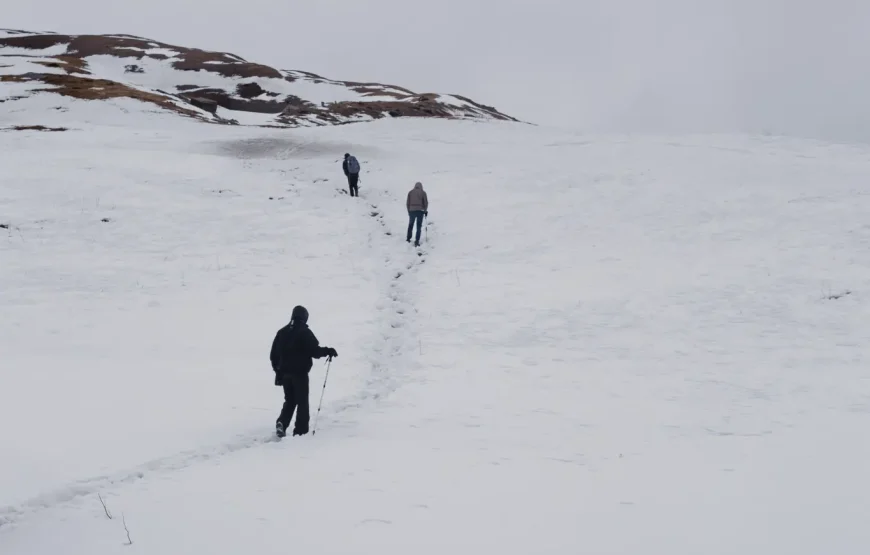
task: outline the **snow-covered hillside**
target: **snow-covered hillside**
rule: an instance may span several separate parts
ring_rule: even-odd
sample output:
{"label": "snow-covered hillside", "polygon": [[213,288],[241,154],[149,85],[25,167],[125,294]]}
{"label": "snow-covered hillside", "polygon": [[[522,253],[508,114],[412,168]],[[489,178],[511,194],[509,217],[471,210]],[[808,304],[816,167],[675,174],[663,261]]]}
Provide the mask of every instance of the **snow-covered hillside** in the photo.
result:
{"label": "snow-covered hillside", "polygon": [[210,122],[279,127],[316,126],[367,121],[384,118],[409,117],[514,121],[496,109],[457,95],[419,94],[397,86],[331,80],[309,72],[277,69],[245,60],[236,55],[175,46],[128,35],[68,35],[7,30],[0,30],[0,104],[9,102],[11,110],[35,110],[34,97],[47,93],[65,98],[51,100],[56,103],[68,99],[98,100],[132,98],[174,113]]}
{"label": "snow-covered hillside", "polygon": [[[130,112],[127,128],[102,115],[110,104],[90,103],[66,112],[3,112],[7,126],[67,127],[68,132],[6,131],[0,133],[0,549],[3,555],[146,553],[167,555],[391,553],[798,554],[863,554],[870,543],[870,447],[865,439],[870,419],[870,223],[870,149],[773,138],[729,137],[592,137],[515,124],[393,119],[362,125],[284,130],[204,125],[163,112],[135,113],[137,100],[114,99],[111,113]],[[267,359],[272,338],[297,303],[309,307],[314,333],[340,353],[331,367],[316,435],[270,441],[281,398]],[[432,202],[424,245],[419,252],[405,242],[405,193],[419,179]],[[339,165],[345,151],[364,162],[360,199],[349,199]],[[315,413],[326,371],[320,362],[311,373],[311,405]]]}

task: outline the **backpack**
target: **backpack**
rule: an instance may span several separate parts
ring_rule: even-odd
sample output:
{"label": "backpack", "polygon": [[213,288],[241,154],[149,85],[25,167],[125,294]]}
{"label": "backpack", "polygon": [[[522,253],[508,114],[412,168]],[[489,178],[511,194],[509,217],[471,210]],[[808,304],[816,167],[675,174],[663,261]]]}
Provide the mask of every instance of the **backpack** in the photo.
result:
{"label": "backpack", "polygon": [[358,174],[360,171],[360,166],[358,160],[353,156],[349,156],[347,160],[347,167],[348,173],[353,174]]}

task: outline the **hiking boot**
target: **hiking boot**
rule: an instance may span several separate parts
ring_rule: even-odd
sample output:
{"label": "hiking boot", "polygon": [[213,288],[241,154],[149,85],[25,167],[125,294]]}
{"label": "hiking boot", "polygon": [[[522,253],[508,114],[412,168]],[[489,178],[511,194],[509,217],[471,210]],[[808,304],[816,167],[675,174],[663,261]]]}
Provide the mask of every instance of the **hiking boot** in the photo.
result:
{"label": "hiking boot", "polygon": [[280,422],[280,421],[276,423],[276,433],[277,437],[281,438],[285,437],[286,434],[284,425]]}
{"label": "hiking boot", "polygon": [[294,430],[292,435],[295,436],[300,436],[305,435],[309,432],[307,430],[303,431],[299,430]]}

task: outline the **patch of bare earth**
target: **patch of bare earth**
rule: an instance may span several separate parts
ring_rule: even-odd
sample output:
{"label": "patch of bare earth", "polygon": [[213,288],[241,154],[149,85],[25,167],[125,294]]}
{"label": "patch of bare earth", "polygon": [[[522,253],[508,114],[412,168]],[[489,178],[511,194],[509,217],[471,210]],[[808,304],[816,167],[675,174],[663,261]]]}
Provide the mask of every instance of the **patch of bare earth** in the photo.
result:
{"label": "patch of bare earth", "polygon": [[[149,102],[181,114],[197,117],[199,113],[174,103],[176,99],[215,114],[219,107],[232,111],[276,114],[278,124],[286,126],[302,123],[337,124],[357,119],[361,116],[377,119],[388,117],[413,117],[457,119],[466,117],[518,121],[490,107],[459,96],[468,106],[452,106],[439,102],[437,94],[418,94],[405,88],[375,83],[330,80],[306,71],[281,71],[265,65],[252,63],[232,54],[179,47],[130,35],[91,35],[23,34],[0,38],[0,49],[4,46],[36,50],[66,45],[66,53],[46,59],[43,55],[36,63],[64,71],[66,75],[36,73],[0,77],[8,81],[40,81],[54,88],[44,90],[81,99],[101,99],[127,97]],[[191,72],[190,83],[196,83],[197,72],[207,72],[233,78],[274,78],[292,82],[303,78],[315,84],[332,84],[345,87],[362,96],[361,100],[317,105],[292,95],[288,96],[265,90],[253,81],[239,84],[234,91],[192,84],[179,86],[170,93],[142,91],[117,82],[82,77],[89,74],[86,58],[97,55],[108,55],[120,58],[163,60],[174,69]],[[139,64],[128,64],[126,73],[145,73]]]}
{"label": "patch of bare earth", "polygon": [[46,91],[74,98],[86,100],[103,100],[117,98],[130,98],[151,103],[168,110],[191,117],[200,117],[199,113],[180,106],[174,102],[167,96],[139,90],[114,81],[69,75],[29,73],[22,75],[0,76],[0,82],[38,82],[54,87],[49,89],[37,89],[36,92]]}
{"label": "patch of bare earth", "polygon": [[363,89],[374,89],[379,90],[383,93],[398,97],[407,97],[414,96],[416,93],[408,89],[402,87],[391,85],[386,85],[378,83],[366,82],[340,81],[339,83],[354,90]]}
{"label": "patch of bare earth", "polygon": [[17,48],[40,50],[47,49],[62,44],[66,44],[70,42],[70,37],[65,35],[45,34],[39,34],[35,35],[17,36],[0,38],[0,46],[5,46]]}
{"label": "patch of bare earth", "polygon": [[60,132],[67,131],[70,129],[63,127],[49,127],[41,125],[19,125],[8,128],[3,129],[6,131],[30,131],[53,132]]}
{"label": "patch of bare earth", "polygon": [[48,67],[64,70],[67,74],[91,74],[88,70],[86,61],[80,58],[64,55],[54,57],[52,61],[37,61],[34,63]]}
{"label": "patch of bare earth", "polygon": [[[415,95],[412,101],[347,101],[330,103],[322,107],[316,107],[312,105],[285,110],[279,118],[288,125],[294,123],[294,119],[304,116],[313,116],[326,124],[340,123],[360,116],[376,119],[381,119],[387,117],[410,117],[456,119],[462,117],[477,117],[481,115],[479,111],[472,109],[454,106],[449,106],[435,101],[438,95],[434,94]],[[487,114],[494,119],[517,121],[496,111],[491,112],[487,110]]]}
{"label": "patch of bare earth", "polygon": [[166,60],[170,57],[163,53],[148,51],[158,48],[175,52],[172,63],[173,68],[184,71],[208,71],[228,77],[239,77],[246,78],[253,77],[282,78],[281,73],[271,67],[246,61],[232,54],[185,48],[144,39],[97,35],[84,35],[71,38],[69,52],[81,57],[103,54],[124,58],[132,58],[141,59],[145,57],[158,60]]}
{"label": "patch of bare earth", "polygon": [[[157,48],[174,49],[172,46],[140,38],[102,35],[79,35],[66,37],[69,41],[68,54],[82,58],[97,55],[110,55],[122,58],[140,58],[153,55],[145,51]],[[163,57],[159,59],[167,59],[164,54],[154,54]]]}
{"label": "patch of bare earth", "polygon": [[251,78],[256,77],[282,79],[283,75],[277,70],[271,67],[244,61],[225,53],[210,52],[193,49],[177,49],[182,51],[180,59],[173,62],[173,67],[180,70],[191,71],[207,71],[220,74],[227,77]]}
{"label": "patch of bare earth", "polygon": [[364,96],[385,96],[394,98],[400,100],[414,95],[412,94],[403,94],[399,92],[386,90],[384,89],[371,86],[359,86],[357,87],[351,87],[352,90]]}
{"label": "patch of bare earth", "polygon": [[110,35],[63,35],[48,34],[44,35],[14,36],[0,39],[0,46],[4,46],[40,50],[67,43],[67,56],[81,58],[98,55],[108,55],[124,58],[167,60],[169,56],[161,52],[152,52],[158,48],[164,50],[174,51],[172,66],[176,69],[186,71],[207,71],[220,74],[227,77],[262,77],[282,79],[283,75],[277,70],[265,65],[248,62],[232,54],[184,48],[137,37]]}
{"label": "patch of bare earth", "polygon": [[248,92],[243,94],[237,91],[235,95],[222,89],[206,88],[186,88],[178,95],[194,104],[198,101],[206,100],[222,108],[233,111],[249,112],[267,114],[281,114],[287,107],[302,101],[296,97],[288,96],[281,101],[268,94],[263,94],[264,98],[258,98],[262,95],[250,96]]}

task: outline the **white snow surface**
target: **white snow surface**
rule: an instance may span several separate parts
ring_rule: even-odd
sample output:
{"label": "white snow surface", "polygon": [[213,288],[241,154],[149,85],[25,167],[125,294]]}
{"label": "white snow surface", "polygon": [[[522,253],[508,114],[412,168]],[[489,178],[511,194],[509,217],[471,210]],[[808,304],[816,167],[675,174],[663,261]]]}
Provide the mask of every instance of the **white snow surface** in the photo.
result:
{"label": "white snow surface", "polygon": [[25,97],[32,93],[35,88],[46,88],[41,83],[23,82],[25,83],[7,82],[0,82],[0,101],[4,101],[11,98],[13,99]]}
{"label": "white snow surface", "polygon": [[[68,125],[70,132],[0,132],[0,268],[0,552],[5,555],[149,553],[176,554],[396,553],[795,554],[863,554],[870,543],[870,446],[865,438],[870,420],[870,299],[869,148],[775,138],[735,137],[592,137],[517,124],[406,120],[288,131],[201,124],[126,101],[69,101],[59,109],[0,111],[4,125]],[[316,435],[272,441],[273,424],[282,400],[267,359],[271,341],[297,303],[310,308],[312,330],[340,355],[332,362]],[[430,194],[430,216],[420,253],[405,242],[405,193],[419,179]],[[363,163],[361,199],[348,198],[340,165],[342,153],[353,152]],[[313,419],[325,379],[324,361],[317,361],[310,376]]]}
{"label": "white snow surface", "polygon": [[470,103],[457,97],[453,95],[439,95],[437,100],[441,103],[451,106],[460,107],[464,107],[471,106]]}
{"label": "white snow surface", "polygon": [[60,74],[67,74],[63,69],[56,67],[50,67],[42,64],[47,63],[59,64],[57,60],[49,57],[39,56],[28,56],[8,54],[4,50],[0,49],[0,68],[5,75],[21,75],[29,73]]}

